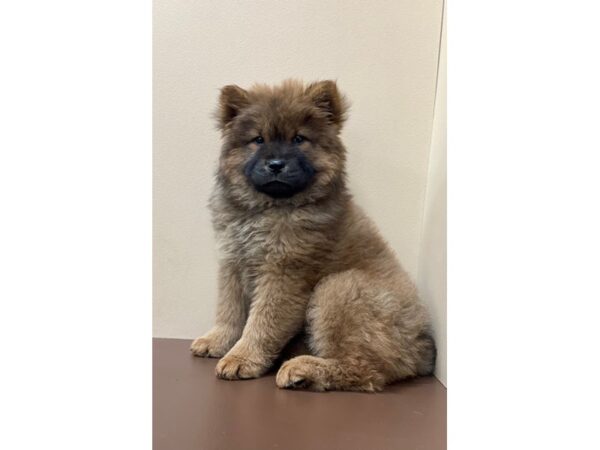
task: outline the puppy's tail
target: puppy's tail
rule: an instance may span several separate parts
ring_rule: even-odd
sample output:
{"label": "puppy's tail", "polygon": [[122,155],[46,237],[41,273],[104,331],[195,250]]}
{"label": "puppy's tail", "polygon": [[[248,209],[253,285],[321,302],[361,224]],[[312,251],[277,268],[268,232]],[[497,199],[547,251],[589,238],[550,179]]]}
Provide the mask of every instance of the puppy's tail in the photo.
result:
{"label": "puppy's tail", "polygon": [[437,356],[437,349],[434,338],[429,331],[420,334],[417,339],[416,343],[417,349],[418,347],[419,361],[417,367],[417,374],[420,376],[429,376],[434,373]]}

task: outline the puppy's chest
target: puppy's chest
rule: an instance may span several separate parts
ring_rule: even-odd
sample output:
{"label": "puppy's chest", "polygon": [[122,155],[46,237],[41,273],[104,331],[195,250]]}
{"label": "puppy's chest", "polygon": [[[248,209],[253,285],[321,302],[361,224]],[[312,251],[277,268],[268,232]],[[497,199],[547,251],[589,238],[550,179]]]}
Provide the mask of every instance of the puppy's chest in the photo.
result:
{"label": "puppy's chest", "polygon": [[262,218],[258,220],[242,220],[232,223],[228,228],[228,239],[233,245],[232,251],[248,264],[262,264],[270,260],[281,260],[280,262],[293,257],[294,250],[298,245],[302,245],[302,239],[296,232],[295,228],[284,221],[271,218]]}
{"label": "puppy's chest", "polygon": [[259,275],[261,271],[296,268],[320,265],[324,262],[323,254],[327,252],[327,248],[331,243],[325,230],[307,227],[306,223],[300,223],[287,217],[275,216],[266,216],[257,218],[233,220],[225,229],[224,243],[228,254],[238,261],[246,274],[251,277]]}

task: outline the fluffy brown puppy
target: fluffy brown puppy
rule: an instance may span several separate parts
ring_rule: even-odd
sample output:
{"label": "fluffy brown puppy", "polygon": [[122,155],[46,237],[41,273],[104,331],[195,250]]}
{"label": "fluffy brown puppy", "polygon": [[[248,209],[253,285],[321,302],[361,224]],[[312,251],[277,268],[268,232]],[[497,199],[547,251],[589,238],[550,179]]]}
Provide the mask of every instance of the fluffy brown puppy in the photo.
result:
{"label": "fluffy brown puppy", "polygon": [[215,230],[221,246],[220,281],[216,325],[210,332],[194,341],[190,349],[197,356],[222,357],[216,368],[217,377],[228,379],[257,378],[269,370],[289,342],[296,336],[306,336],[309,353],[287,360],[279,369],[275,383],[282,388],[307,388],[315,390],[343,390],[376,391],[395,380],[432,373],[436,352],[426,312],[419,300],[415,287],[373,224],[353,202],[345,183],[345,149],[339,136],[348,107],[333,81],[317,82],[306,86],[296,81],[287,81],[278,87],[257,85],[248,91],[236,86],[226,86],[221,91],[218,121],[224,139],[214,192],[210,202]]}

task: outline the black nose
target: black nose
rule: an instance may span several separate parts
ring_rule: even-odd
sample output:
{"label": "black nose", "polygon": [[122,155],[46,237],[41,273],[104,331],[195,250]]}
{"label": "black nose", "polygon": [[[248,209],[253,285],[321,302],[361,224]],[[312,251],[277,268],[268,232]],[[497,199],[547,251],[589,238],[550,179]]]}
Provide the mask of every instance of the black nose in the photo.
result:
{"label": "black nose", "polygon": [[280,159],[271,159],[266,162],[266,164],[269,170],[274,173],[278,173],[282,171],[282,170],[285,166],[285,161],[284,161]]}

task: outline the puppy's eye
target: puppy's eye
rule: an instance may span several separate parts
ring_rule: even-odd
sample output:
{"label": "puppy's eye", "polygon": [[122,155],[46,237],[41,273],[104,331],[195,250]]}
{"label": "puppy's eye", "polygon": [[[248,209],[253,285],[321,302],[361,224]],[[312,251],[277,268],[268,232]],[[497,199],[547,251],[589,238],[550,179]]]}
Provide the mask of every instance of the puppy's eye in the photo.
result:
{"label": "puppy's eye", "polygon": [[250,142],[253,142],[257,144],[263,144],[264,142],[264,138],[261,136],[257,136]]}
{"label": "puppy's eye", "polygon": [[295,135],[292,140],[293,143],[298,144],[299,144],[305,141],[306,139],[304,136],[300,135]]}

